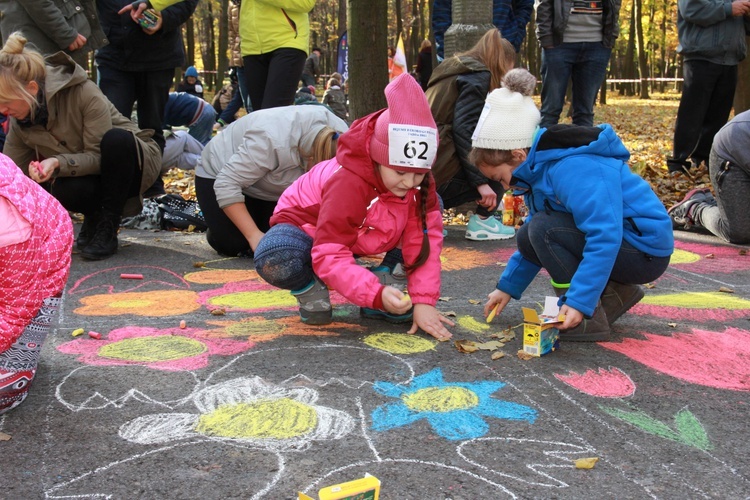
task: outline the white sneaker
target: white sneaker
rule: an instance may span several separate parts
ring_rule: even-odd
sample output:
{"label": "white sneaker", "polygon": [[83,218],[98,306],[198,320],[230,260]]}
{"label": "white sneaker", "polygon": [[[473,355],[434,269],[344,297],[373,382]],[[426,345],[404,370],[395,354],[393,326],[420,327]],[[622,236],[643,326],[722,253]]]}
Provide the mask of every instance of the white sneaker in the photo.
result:
{"label": "white sneaker", "polygon": [[489,217],[486,219],[481,219],[476,213],[470,217],[467,227],[465,238],[471,240],[477,241],[494,240],[501,240],[513,238],[515,234],[515,228],[504,225],[494,217]]}

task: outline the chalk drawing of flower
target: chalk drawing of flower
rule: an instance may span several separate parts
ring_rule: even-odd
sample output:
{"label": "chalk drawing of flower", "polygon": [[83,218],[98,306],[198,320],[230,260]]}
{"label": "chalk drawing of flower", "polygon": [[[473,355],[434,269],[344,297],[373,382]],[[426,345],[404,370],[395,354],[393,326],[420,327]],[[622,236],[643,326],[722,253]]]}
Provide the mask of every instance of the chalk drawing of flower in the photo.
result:
{"label": "chalk drawing of flower", "polygon": [[223,284],[231,282],[236,282],[252,280],[258,281],[260,278],[255,270],[247,270],[243,269],[239,270],[229,269],[209,269],[196,272],[188,273],[183,278],[189,282],[199,284]]}
{"label": "chalk drawing of flower", "polygon": [[750,269],[750,256],[739,255],[738,249],[733,247],[709,245],[697,243],[684,242],[677,240],[675,244],[675,251],[670,260],[670,267],[687,270],[703,274],[713,274],[717,273],[724,274]]}
{"label": "chalk drawing of flower", "polygon": [[567,375],[561,374],[554,374],[556,378],[577,390],[586,394],[597,397],[610,398],[625,398],[633,395],[636,388],[635,384],[629,376],[618,368],[612,367],[608,370],[600,367],[597,371],[590,369],[581,375],[571,370]]}
{"label": "chalk drawing of flower", "polygon": [[[210,310],[222,308],[228,311],[259,313],[275,310],[297,310],[298,305],[295,299],[288,290],[279,289],[261,281],[228,282],[220,288],[199,292],[199,302],[204,305]],[[331,304],[340,304],[346,301],[337,293],[331,292]]]}
{"label": "chalk drawing of flower", "polygon": [[365,331],[364,327],[351,323],[337,322],[329,323],[324,330],[317,326],[303,324],[297,315],[276,319],[267,319],[256,316],[236,321],[230,320],[208,320],[207,324],[218,326],[219,328],[203,331],[202,336],[210,338],[245,338],[251,342],[259,342],[270,341],[280,337],[292,335],[301,336],[336,336],[340,334],[334,330],[340,330],[344,332],[356,332]]}
{"label": "chalk drawing of flower", "polygon": [[187,328],[183,329],[178,328],[160,329],[144,327],[126,327],[111,331],[104,340],[78,339],[62,344],[56,348],[62,353],[79,355],[78,361],[92,366],[110,366],[139,365],[158,370],[170,371],[193,370],[204,368],[208,365],[210,356],[224,356],[233,355],[246,351],[252,347],[253,343],[228,339],[211,339],[200,336],[203,330]]}
{"label": "chalk drawing of flower", "polygon": [[131,315],[154,317],[174,316],[191,312],[200,308],[196,292],[185,290],[158,290],[160,291],[132,292],[94,295],[83,297],[79,300],[84,306],[75,309],[75,313],[88,316],[108,316]]}
{"label": "chalk drawing of flower", "polygon": [[746,317],[750,311],[750,300],[720,292],[683,292],[676,293],[653,295],[648,295],[638,304],[632,308],[629,312],[639,315],[650,315],[672,320],[704,322],[709,321],[715,321],[723,323],[731,320]]}
{"label": "chalk drawing of flower", "polygon": [[447,271],[471,269],[493,265],[499,262],[507,262],[515,250],[512,248],[504,248],[494,252],[489,252],[470,249],[463,249],[452,247],[448,247],[443,249],[440,255],[441,265],[442,269]]}
{"label": "chalk drawing of flower", "polygon": [[484,436],[490,428],[484,417],[512,420],[523,420],[533,423],[537,415],[535,410],[527,406],[491,398],[492,394],[506,385],[502,382],[488,381],[466,382],[445,382],[441,369],[437,368],[429,372],[414,378],[409,386],[405,386],[381,381],[374,384],[374,390],[383,395],[399,399],[376,408],[371,415],[374,431],[384,431],[410,424],[425,418],[430,424],[435,432],[446,439],[457,440],[478,438]]}
{"label": "chalk drawing of flower", "polygon": [[258,377],[242,377],[207,387],[194,395],[193,402],[197,408],[198,413],[167,413],[150,415],[137,418],[121,426],[118,434],[125,440],[141,444],[157,444],[186,439],[205,438],[211,440],[239,442],[246,446],[278,452],[307,450],[312,442],[339,439],[350,433],[355,428],[355,420],[345,412],[317,405],[318,393],[313,389],[305,387],[285,388],[268,383]]}
{"label": "chalk drawing of flower", "polygon": [[621,353],[657,371],[688,382],[714,388],[741,391],[750,391],[750,332],[740,329],[731,327],[720,333],[693,328],[692,333],[677,333],[670,336],[663,336],[644,333],[645,340],[626,338],[621,343],[607,342],[597,344],[607,349]]}

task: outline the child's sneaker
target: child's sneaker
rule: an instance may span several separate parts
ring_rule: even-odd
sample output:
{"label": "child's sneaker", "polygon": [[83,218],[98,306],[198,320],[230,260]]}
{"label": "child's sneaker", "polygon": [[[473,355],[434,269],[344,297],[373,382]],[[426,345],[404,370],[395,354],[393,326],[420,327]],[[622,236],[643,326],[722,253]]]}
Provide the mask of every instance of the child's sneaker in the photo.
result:
{"label": "child's sneaker", "polygon": [[512,227],[503,225],[499,220],[494,217],[489,217],[486,219],[481,219],[478,215],[474,214],[470,218],[468,223],[465,238],[471,240],[477,241],[492,240],[501,240],[513,238],[516,230]]}
{"label": "child's sneaker", "polygon": [[302,289],[298,290],[292,290],[291,293],[298,301],[301,320],[304,323],[314,325],[324,325],[332,322],[332,309],[329,291],[324,283],[316,277],[312,282]]}
{"label": "child's sneaker", "polygon": [[681,229],[688,230],[696,224],[694,216],[696,206],[701,203],[713,204],[714,199],[709,188],[697,188],[688,192],[683,199],[668,210],[668,214],[672,222],[673,229]]}
{"label": "child's sneaker", "polygon": [[386,266],[382,265],[375,267],[369,268],[370,271],[377,276],[381,284],[385,286],[391,286],[398,289],[403,292],[405,292],[407,287],[407,282],[406,273],[401,263],[397,263],[393,270]]}
{"label": "child's sneaker", "polygon": [[397,324],[411,322],[413,319],[413,310],[401,315],[395,315],[381,310],[369,308],[360,308],[360,315],[366,318],[384,320],[391,323]]}

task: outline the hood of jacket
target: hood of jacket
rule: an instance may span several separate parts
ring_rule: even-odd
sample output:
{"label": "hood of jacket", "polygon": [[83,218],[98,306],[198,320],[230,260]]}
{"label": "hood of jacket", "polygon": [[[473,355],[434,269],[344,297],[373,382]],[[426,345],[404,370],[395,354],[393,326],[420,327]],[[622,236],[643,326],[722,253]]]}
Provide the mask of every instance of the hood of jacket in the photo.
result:
{"label": "hood of jacket", "polygon": [[445,79],[454,78],[463,74],[475,72],[485,71],[489,72],[489,69],[481,62],[471,57],[465,56],[454,56],[445,60],[434,69],[429,82],[428,86],[432,86]]}
{"label": "hood of jacket", "polygon": [[336,158],[341,166],[362,179],[376,190],[380,196],[393,195],[385,187],[380,176],[377,171],[377,165],[370,156],[370,142],[378,117],[386,110],[384,109],[354,121],[348,131],[340,136],[337,147]]}
{"label": "hood of jacket", "polygon": [[48,102],[59,92],[63,89],[84,83],[88,78],[86,71],[80,66],[75,63],[72,58],[63,52],[58,52],[49,56],[45,59],[46,63],[46,72],[45,89]]}

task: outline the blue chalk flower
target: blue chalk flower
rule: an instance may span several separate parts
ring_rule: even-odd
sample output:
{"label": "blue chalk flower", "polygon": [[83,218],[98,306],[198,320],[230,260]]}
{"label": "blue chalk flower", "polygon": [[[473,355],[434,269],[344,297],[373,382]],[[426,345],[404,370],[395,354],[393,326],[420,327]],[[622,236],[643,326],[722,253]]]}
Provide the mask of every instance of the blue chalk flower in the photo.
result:
{"label": "blue chalk flower", "polygon": [[426,419],[438,435],[450,440],[459,440],[483,437],[490,428],[483,418],[488,417],[512,420],[525,420],[532,424],[538,415],[533,408],[523,405],[491,398],[492,394],[507,384],[501,382],[481,381],[466,383],[449,383],[444,381],[441,369],[437,368],[414,379],[409,387],[385,382],[377,382],[374,386],[375,391],[386,396],[400,399],[400,401],[388,403],[375,409],[371,415],[373,422],[372,428],[376,431],[384,431],[413,423],[421,419]]}

